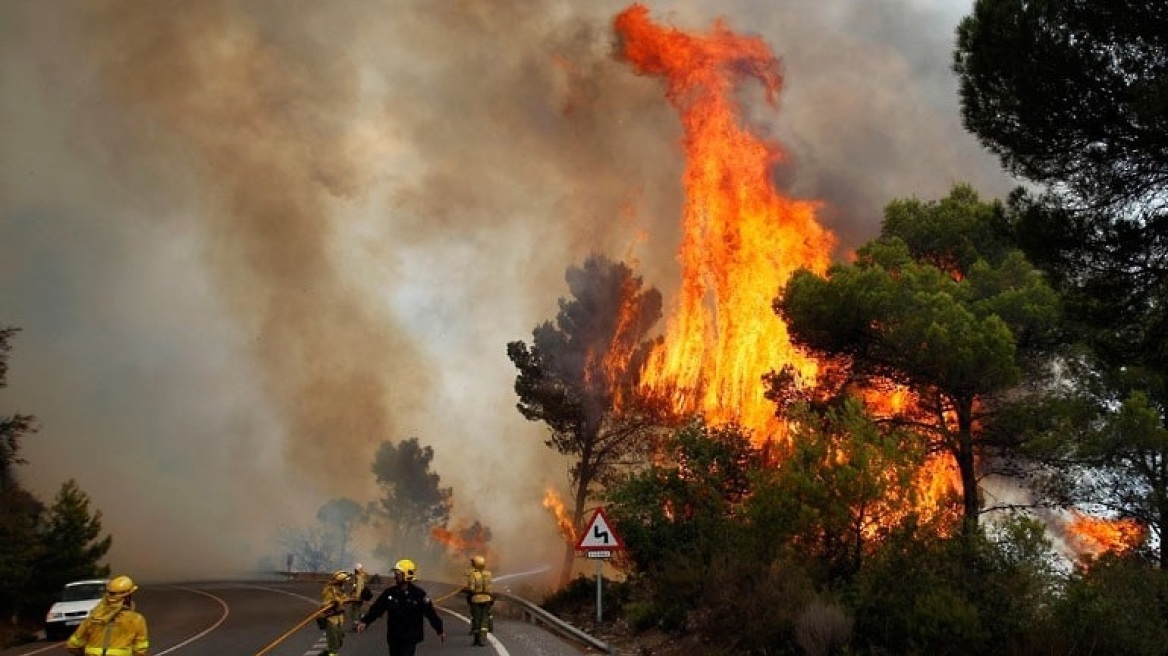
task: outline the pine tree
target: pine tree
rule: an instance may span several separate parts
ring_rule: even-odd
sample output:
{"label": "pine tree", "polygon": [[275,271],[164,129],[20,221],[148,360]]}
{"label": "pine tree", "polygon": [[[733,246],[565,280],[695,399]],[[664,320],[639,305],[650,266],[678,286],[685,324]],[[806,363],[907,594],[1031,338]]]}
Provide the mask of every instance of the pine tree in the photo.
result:
{"label": "pine tree", "polygon": [[69,582],[81,579],[107,577],[110,572],[109,566],[99,564],[111,547],[113,536],[102,537],[102,514],[100,510],[90,511],[90,498],[72,478],[61,485],[52,505],[44,515],[41,540],[44,550],[37,562],[38,577],[44,589],[53,595]]}

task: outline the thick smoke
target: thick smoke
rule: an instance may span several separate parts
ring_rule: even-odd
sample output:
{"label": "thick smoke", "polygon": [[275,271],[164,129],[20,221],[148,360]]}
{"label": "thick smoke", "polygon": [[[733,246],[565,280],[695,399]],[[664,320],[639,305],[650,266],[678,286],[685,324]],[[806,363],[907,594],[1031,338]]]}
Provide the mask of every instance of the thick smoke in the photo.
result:
{"label": "thick smoke", "polygon": [[[340,495],[368,501],[377,493],[369,469],[378,443],[414,437],[435,449],[434,468],[453,489],[457,517],[492,528],[500,573],[558,559],[557,530],[539,503],[546,485],[563,486],[566,468],[516,410],[505,346],[554,316],[565,270],[595,251],[633,263],[646,282],[669,295],[676,283],[680,180],[679,126],[657,80],[638,76],[612,56],[611,19],[626,3],[386,1],[90,2],[80,5],[14,0],[0,4],[0,322],[20,327],[0,411],[36,414],[43,430],[26,441],[22,479],[45,499],[68,477],[90,493],[115,539],[112,565],[158,579],[238,572],[271,553],[271,537],[281,524],[310,524],[321,504]],[[953,29],[965,3],[933,2],[708,3],[681,1],[648,4],[653,20],[703,32],[721,15],[732,30],[760,34],[783,61],[786,84],[777,112],[760,103],[751,119],[786,145],[790,157],[776,177],[793,195],[823,199],[825,220],[848,248],[875,234],[883,205],[894,196],[938,197],[964,179],[993,196],[1008,188],[992,161],[960,127],[949,61]]]}

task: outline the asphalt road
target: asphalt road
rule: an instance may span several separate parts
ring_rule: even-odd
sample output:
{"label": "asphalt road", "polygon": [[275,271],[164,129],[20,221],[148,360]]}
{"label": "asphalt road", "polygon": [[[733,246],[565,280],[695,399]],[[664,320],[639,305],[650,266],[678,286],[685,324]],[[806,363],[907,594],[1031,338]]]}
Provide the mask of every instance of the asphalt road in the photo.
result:
{"label": "asphalt road", "polygon": [[[294,627],[319,607],[321,582],[206,582],[166,585],[143,585],[135,597],[138,609],[147,617],[151,641],[150,656],[255,656]],[[495,629],[486,648],[472,646],[464,599],[455,595],[438,605],[445,625],[446,641],[442,644],[427,623],[425,641],[419,646],[418,655],[469,656],[574,656],[589,652],[528,623],[496,616]],[[324,647],[323,633],[310,622],[264,653],[264,656],[317,656]],[[348,633],[341,656],[385,656],[388,652],[385,640],[385,620],[383,616],[362,634]],[[66,653],[61,642],[41,641],[0,651],[0,656],[62,655]],[[450,585],[421,581],[422,587],[435,599],[442,599],[454,590]]]}

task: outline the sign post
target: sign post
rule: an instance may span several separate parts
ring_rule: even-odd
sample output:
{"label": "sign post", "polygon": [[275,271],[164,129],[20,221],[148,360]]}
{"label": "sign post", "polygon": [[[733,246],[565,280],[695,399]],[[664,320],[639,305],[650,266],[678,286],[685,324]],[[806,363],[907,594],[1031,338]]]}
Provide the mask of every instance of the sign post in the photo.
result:
{"label": "sign post", "polygon": [[625,549],[623,543],[607,518],[602,507],[598,507],[578,540],[576,547],[577,551],[584,551],[587,557],[596,560],[597,610],[597,623],[602,622],[602,560],[612,557],[612,551]]}

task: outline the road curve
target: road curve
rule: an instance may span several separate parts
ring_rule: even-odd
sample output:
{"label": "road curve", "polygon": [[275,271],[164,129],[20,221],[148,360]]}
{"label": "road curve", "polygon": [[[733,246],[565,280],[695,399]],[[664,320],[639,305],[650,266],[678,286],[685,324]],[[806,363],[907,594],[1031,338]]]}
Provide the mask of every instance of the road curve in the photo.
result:
{"label": "road curve", "polygon": [[[263,656],[316,656],[324,647],[323,634],[311,622],[301,629],[288,633],[319,606],[321,583],[293,581],[256,581],[248,582],[199,582],[159,585],[144,584],[134,598],[149,623],[152,656],[254,656],[282,636],[288,636]],[[420,582],[435,599],[448,599],[439,605],[446,628],[446,641],[443,645],[427,624],[425,641],[419,646],[418,655],[539,656],[577,656],[584,651],[530,624],[498,618],[487,648],[472,646],[463,598],[450,595],[454,586],[431,582]],[[386,656],[384,617],[362,634],[348,633],[341,656]],[[63,643],[42,641],[0,651],[0,656],[65,655]]]}

